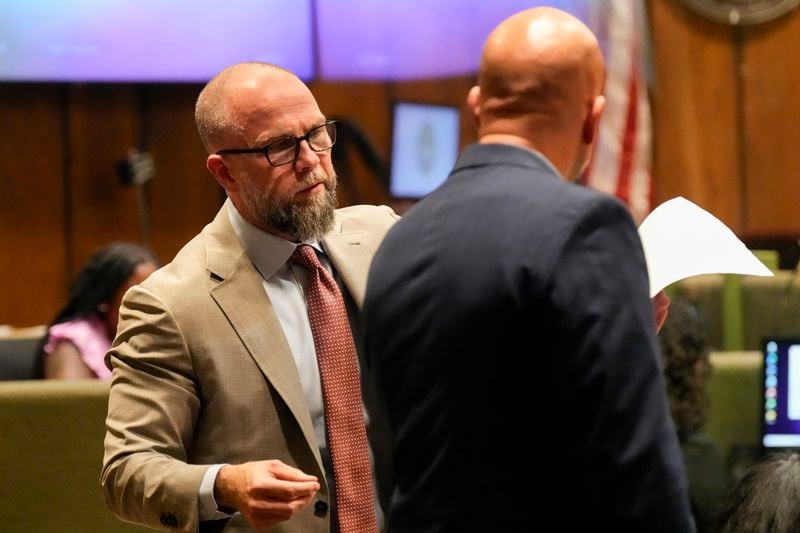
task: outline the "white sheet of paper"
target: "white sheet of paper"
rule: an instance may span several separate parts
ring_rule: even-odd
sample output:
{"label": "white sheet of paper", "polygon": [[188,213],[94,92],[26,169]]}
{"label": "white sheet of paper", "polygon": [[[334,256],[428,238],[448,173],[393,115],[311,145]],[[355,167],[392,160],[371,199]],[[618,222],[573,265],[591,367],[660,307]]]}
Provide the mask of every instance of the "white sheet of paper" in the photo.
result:
{"label": "white sheet of paper", "polygon": [[682,197],[676,197],[660,205],[647,216],[638,229],[643,246],[649,275],[651,297],[675,281],[701,274],[728,273],[762,276],[773,276],[772,272],[758,260],[725,224],[708,212]]}

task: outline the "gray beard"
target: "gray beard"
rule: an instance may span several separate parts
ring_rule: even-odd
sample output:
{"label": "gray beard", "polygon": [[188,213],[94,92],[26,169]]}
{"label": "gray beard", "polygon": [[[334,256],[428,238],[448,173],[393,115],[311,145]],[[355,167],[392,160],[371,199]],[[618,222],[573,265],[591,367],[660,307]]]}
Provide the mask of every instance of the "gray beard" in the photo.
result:
{"label": "gray beard", "polygon": [[333,227],[337,204],[336,193],[336,175],[329,186],[326,182],[324,194],[308,203],[298,203],[286,202],[267,197],[260,192],[252,189],[243,191],[242,198],[250,211],[264,226],[278,233],[292,236],[301,241],[316,239],[322,239]]}

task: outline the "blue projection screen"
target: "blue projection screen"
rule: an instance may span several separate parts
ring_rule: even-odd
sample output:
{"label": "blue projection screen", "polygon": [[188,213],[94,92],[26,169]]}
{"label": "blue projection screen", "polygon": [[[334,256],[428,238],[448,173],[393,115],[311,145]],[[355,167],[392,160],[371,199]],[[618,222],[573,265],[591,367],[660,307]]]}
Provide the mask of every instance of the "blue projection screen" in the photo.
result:
{"label": "blue projection screen", "polygon": [[7,81],[64,81],[205,82],[227,65],[246,60],[266,61],[282,65],[307,80],[313,78],[311,0],[116,0],[10,0],[0,2],[0,79]]}
{"label": "blue projection screen", "polygon": [[490,32],[499,22],[516,12],[539,5],[557,6],[586,21],[591,0],[536,1],[532,0],[315,0],[319,38],[320,75],[322,79],[337,80],[380,79],[391,80],[416,79],[467,75],[476,72],[483,43]]}
{"label": "blue projection screen", "polygon": [[161,0],[1,0],[0,5],[0,81],[137,82],[205,82],[227,65],[246,60],[259,60],[279,64],[297,73],[303,80],[395,80],[434,78],[475,73],[483,43],[493,26],[516,11],[543,4],[558,6],[585,20],[592,9],[601,9],[606,0],[423,0]]}

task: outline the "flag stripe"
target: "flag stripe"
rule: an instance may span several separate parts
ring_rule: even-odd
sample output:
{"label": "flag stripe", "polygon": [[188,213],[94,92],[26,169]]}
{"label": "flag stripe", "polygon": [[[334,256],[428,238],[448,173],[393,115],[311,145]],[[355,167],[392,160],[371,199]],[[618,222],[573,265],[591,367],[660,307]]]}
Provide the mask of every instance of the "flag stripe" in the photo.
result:
{"label": "flag stripe", "polygon": [[622,138],[622,144],[621,151],[619,155],[620,162],[617,180],[616,194],[625,204],[630,204],[631,196],[631,181],[636,150],[638,109],[638,80],[635,73],[636,65],[633,61],[630,66],[632,71],[628,82],[627,109],[628,107],[625,128]]}
{"label": "flag stripe", "polygon": [[644,14],[641,3],[628,0],[592,0],[597,16],[594,31],[600,38],[606,60],[607,76],[605,89],[606,107],[600,126],[593,162],[586,175],[584,181],[590,186],[617,196],[628,205],[635,220],[639,222],[648,214],[651,204],[651,135],[650,112],[643,70],[641,49],[644,24]]}

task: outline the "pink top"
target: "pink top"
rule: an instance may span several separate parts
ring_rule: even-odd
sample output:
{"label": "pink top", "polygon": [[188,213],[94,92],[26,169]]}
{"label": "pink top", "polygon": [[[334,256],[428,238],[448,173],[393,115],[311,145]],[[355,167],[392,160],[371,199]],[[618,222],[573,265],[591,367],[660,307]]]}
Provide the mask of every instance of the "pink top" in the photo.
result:
{"label": "pink top", "polygon": [[93,315],[89,317],[78,319],[53,325],[49,330],[48,341],[44,348],[45,353],[51,354],[59,342],[68,341],[76,346],[83,361],[99,379],[107,380],[111,379],[111,372],[104,364],[105,353],[111,348],[111,342],[108,338],[106,325],[98,316]]}

